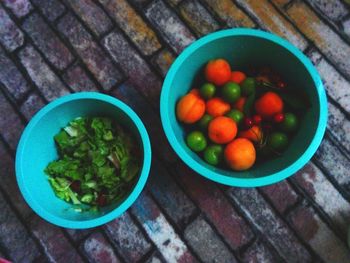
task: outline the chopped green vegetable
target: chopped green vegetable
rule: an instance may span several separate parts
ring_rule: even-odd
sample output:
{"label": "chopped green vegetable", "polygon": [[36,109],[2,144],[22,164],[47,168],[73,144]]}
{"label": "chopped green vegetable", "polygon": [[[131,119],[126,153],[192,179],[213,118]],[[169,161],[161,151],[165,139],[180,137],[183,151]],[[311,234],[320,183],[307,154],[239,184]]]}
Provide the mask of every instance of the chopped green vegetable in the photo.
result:
{"label": "chopped green vegetable", "polygon": [[[44,172],[49,176],[48,180],[56,195],[62,200],[78,205],[84,204],[91,205],[90,210],[95,210],[102,206],[119,201],[126,196],[133,184],[138,174],[140,167],[140,160],[134,156],[132,154],[137,146],[133,138],[120,126],[112,122],[112,119],[101,117],[95,117],[91,118],[77,118],[70,122],[68,126],[63,128],[54,138],[56,143],[59,155],[59,159],[48,164]],[[74,211],[86,211],[86,208],[75,206]]]}

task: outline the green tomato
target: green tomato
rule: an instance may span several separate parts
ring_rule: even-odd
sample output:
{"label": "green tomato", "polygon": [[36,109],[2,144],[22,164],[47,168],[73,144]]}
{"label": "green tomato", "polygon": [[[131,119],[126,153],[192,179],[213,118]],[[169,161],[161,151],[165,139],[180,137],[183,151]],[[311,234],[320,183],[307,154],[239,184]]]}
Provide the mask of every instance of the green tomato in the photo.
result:
{"label": "green tomato", "polygon": [[241,111],[234,109],[230,111],[225,115],[228,117],[232,119],[238,124],[240,124],[243,119],[244,115]]}
{"label": "green tomato", "polygon": [[187,144],[189,148],[196,152],[198,152],[202,151],[206,148],[207,144],[207,141],[203,133],[199,131],[194,131],[190,133],[189,133],[186,139]]}
{"label": "green tomato", "polygon": [[254,78],[250,77],[247,77],[241,84],[241,92],[243,96],[248,96],[252,94],[255,90],[256,83]]}
{"label": "green tomato", "polygon": [[204,154],[204,156],[203,154],[204,159],[207,163],[215,166],[219,164],[222,159],[223,155],[223,146],[221,145],[214,144],[209,146],[205,149]]}
{"label": "green tomato", "polygon": [[209,99],[213,97],[216,91],[216,87],[213,84],[209,83],[205,83],[205,84],[201,86],[200,91],[200,95],[205,99]]}
{"label": "green tomato", "polygon": [[203,130],[206,131],[209,124],[209,123],[213,118],[212,116],[208,114],[204,114],[203,116],[198,122],[199,127]]}
{"label": "green tomato", "polygon": [[276,151],[281,151],[285,150],[288,145],[288,140],[289,142],[287,135],[281,132],[274,132],[268,137],[267,144],[267,145]]}
{"label": "green tomato", "polygon": [[282,123],[280,125],[281,130],[283,130],[285,132],[292,132],[296,131],[298,126],[298,122],[299,122],[295,114],[291,113],[285,113],[284,119]]}
{"label": "green tomato", "polygon": [[232,103],[236,102],[240,97],[241,95],[241,90],[239,85],[233,82],[227,82],[222,88],[222,96],[227,102]]}

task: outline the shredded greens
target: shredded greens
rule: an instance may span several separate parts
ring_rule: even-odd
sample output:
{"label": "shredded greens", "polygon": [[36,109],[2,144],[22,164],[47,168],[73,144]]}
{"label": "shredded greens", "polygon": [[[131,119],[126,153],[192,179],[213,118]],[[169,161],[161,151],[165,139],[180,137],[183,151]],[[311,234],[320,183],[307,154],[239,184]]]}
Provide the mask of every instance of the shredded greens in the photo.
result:
{"label": "shredded greens", "polygon": [[[90,205],[92,210],[96,210],[100,207],[119,201],[129,192],[138,174],[140,167],[140,159],[137,146],[132,136],[127,133],[122,127],[114,123],[108,118],[102,117],[82,118],[80,117],[73,120],[54,137],[59,156],[59,159],[52,162],[47,165],[45,172],[49,177],[48,179],[57,197],[78,206],[84,204]],[[75,211],[85,211],[78,207]]]}

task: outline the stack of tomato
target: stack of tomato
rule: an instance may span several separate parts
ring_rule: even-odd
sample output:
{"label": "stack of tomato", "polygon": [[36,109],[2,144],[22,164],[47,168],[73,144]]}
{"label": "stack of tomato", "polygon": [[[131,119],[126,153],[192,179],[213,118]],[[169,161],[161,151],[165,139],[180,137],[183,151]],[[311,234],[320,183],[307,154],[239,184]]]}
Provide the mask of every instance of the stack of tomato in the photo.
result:
{"label": "stack of tomato", "polygon": [[238,171],[246,170],[253,166],[257,159],[263,159],[269,156],[280,155],[287,148],[291,135],[297,130],[299,121],[297,115],[298,106],[303,106],[303,100],[288,93],[288,87],[277,74],[266,68],[247,74],[240,71],[232,71],[229,63],[223,59],[217,59],[208,62],[204,70],[205,79],[201,86],[192,90],[178,101],[176,111],[178,120],[184,123],[187,131],[186,140],[188,147],[199,154],[207,163],[216,166],[220,165]]}

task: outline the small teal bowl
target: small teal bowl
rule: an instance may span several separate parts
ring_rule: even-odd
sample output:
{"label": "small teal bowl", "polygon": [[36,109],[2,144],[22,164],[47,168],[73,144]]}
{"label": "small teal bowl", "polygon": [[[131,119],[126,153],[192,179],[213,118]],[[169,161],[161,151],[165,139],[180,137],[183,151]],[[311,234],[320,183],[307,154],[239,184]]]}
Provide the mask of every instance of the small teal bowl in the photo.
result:
{"label": "small teal bowl", "polygon": [[[248,29],[229,29],[216,32],[206,36],[196,41],[184,50],[172,65],[167,75],[162,88],[160,111],[163,128],[171,145],[179,157],[192,169],[206,178],[225,185],[244,187],[254,187],[272,184],[280,181],[295,173],[307,163],[316,151],[321,142],[326,128],[327,118],[327,101],[325,92],[319,75],[314,67],[307,57],[289,42],[275,35],[258,30]],[[254,166],[249,171],[237,172],[220,169],[209,165],[187,147],[185,140],[185,135],[182,124],[178,122],[175,113],[176,104],[180,97],[184,95],[192,88],[194,78],[208,61],[217,58],[226,58],[235,71],[250,66],[264,66],[268,65],[279,71],[282,77],[290,84],[297,89],[304,89],[310,98],[311,106],[301,121],[300,127],[283,156]]]}
{"label": "small teal bowl", "polygon": [[[43,108],[34,116],[25,129],[20,140],[16,155],[16,175],[18,184],[21,192],[29,206],[40,216],[47,221],[59,226],[68,228],[81,229],[89,228],[98,226],[108,222],[116,218],[128,209],[140,194],[147,180],[151,163],[151,148],[149,138],[146,130],[141,120],[131,108],[117,99],[110,96],[94,92],[81,92],[62,97],[50,103]],[[53,139],[54,135],[58,133],[61,128],[66,126],[70,120],[81,116],[107,116],[117,121],[131,132],[137,140],[143,152],[143,161],[138,180],[129,195],[123,201],[105,207],[99,212],[77,212],[72,209],[72,205],[56,197],[48,181],[44,170],[48,163],[58,158],[56,147]]]}

